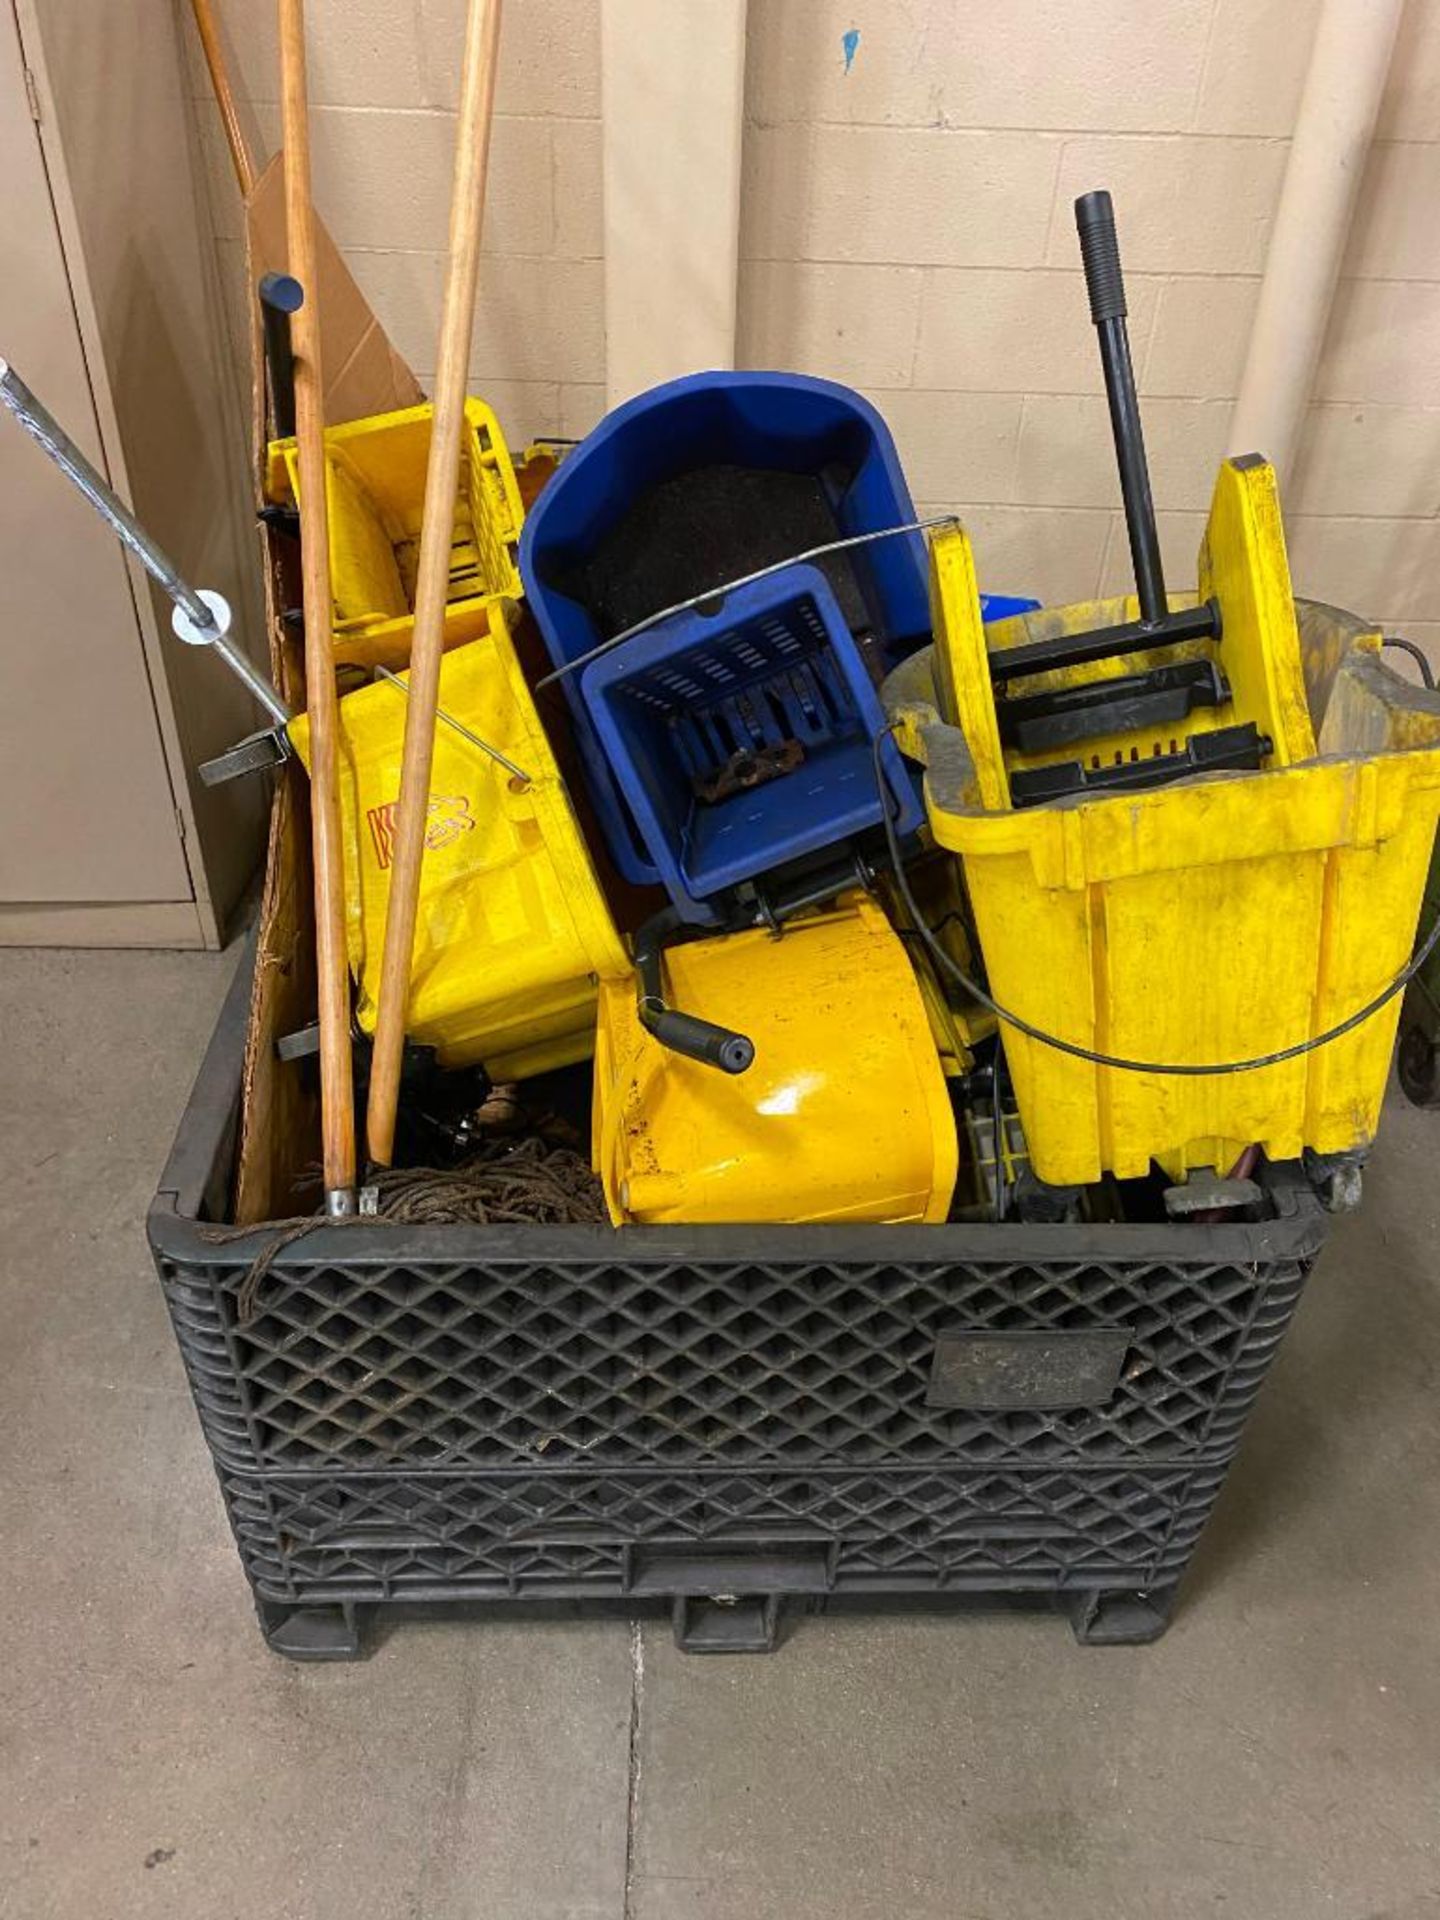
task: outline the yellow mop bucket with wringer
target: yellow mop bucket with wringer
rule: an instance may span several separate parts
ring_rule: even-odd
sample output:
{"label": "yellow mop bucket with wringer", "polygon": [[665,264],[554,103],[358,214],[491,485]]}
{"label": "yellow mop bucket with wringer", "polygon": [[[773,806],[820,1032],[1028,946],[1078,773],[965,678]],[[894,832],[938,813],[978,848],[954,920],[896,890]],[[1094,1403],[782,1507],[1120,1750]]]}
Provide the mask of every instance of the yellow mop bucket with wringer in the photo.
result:
{"label": "yellow mop bucket with wringer", "polygon": [[[336,663],[401,668],[409,662],[412,641],[415,580],[433,409],[427,404],[333,426],[325,431],[328,517],[335,618],[334,648]],[[495,414],[481,399],[467,399],[445,626],[447,650],[487,632],[486,604],[496,596],[519,598],[523,591],[515,556],[524,512],[514,466]],[[273,506],[293,506],[299,498],[298,443],[292,438],[270,443],[265,494]]]}
{"label": "yellow mop bucket with wringer", "polygon": [[1148,1175],[1154,1162],[1177,1183],[1195,1169],[1227,1175],[1256,1147],[1272,1161],[1363,1154],[1375,1132],[1419,909],[1440,810],[1440,697],[1408,684],[1380,663],[1380,633],[1338,610],[1294,602],[1274,472],[1258,454],[1227,460],[1220,469],[1199,554],[1197,594],[1166,595],[1126,330],[1126,305],[1109,194],[1080,198],[1075,213],[1109,401],[1137,588],[1136,598],[1047,609],[983,628],[971,548],[958,524],[931,542],[932,646],[889,676],[883,697],[904,749],[926,763],[926,818],[936,845],[960,856],[992,998],[1008,1015],[1001,1032],[1036,1177],[1058,1187]]}
{"label": "yellow mop bucket with wringer", "polygon": [[[936,645],[889,677],[884,698],[906,750],[926,763],[927,821],[936,844],[960,856],[992,994],[1002,1007],[1080,1049],[1139,1062],[1204,1066],[1249,1060],[1311,1040],[1347,1019],[1387,987],[1409,959],[1440,806],[1440,700],[1394,676],[1379,660],[1380,635],[1348,614],[1292,601],[1273,473],[1265,464],[1230,461],[1222,468],[1200,558],[1200,599],[1219,602],[1222,639],[1186,643],[1193,657],[1216,652],[1239,712],[1269,745],[1264,769],[1219,770],[1174,784],[1113,792],[1080,788],[1042,804],[1016,805],[1016,780],[1075,762],[1073,745],[1032,756],[1002,742],[968,540],[957,527],[931,544]],[[1189,1077],[1108,1067],[1070,1056],[1006,1024],[1005,1048],[1037,1177],[1059,1186],[1147,1174],[1153,1159],[1177,1181],[1193,1168],[1229,1169],[1255,1143],[1273,1160],[1356,1152],[1374,1137],[1399,1007],[1398,996],[1349,1034],[1275,1065]],[[1090,773],[1163,757],[1220,725],[1209,709],[1193,732],[1175,720],[1085,741]],[[1134,616],[1133,601],[1044,610],[989,629],[990,648],[1020,647]],[[1018,682],[1028,695],[1103,682],[1114,658]]]}

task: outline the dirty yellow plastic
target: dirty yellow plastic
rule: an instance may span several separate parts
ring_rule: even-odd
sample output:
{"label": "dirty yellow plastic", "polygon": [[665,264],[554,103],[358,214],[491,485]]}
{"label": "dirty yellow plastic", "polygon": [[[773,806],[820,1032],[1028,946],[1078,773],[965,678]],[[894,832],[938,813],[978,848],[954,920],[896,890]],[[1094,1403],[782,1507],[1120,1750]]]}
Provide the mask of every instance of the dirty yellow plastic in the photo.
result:
{"label": "dirty yellow plastic", "polygon": [[[482,1063],[495,1080],[522,1078],[590,1057],[594,1036],[597,976],[630,976],[630,968],[514,653],[504,601],[485,608],[487,635],[446,655],[441,666],[439,705],[481,739],[496,747],[530,778],[524,782],[441,720],[437,726],[407,1034],[412,1041],[435,1047],[442,1066]],[[395,804],[398,796],[407,695],[381,680],[340,701],[342,806],[344,815],[349,959],[358,988],[357,1017],[364,1032],[374,1031]],[[297,751],[305,757],[309,738],[303,716],[290,725]]]}
{"label": "dirty yellow plastic", "polygon": [[[335,657],[341,663],[398,668],[409,663],[413,630],[413,600],[432,417],[432,407],[425,405],[342,424],[326,431],[332,584],[335,603]],[[486,604],[496,595],[519,597],[523,591],[515,555],[524,513],[514,467],[496,416],[481,399],[467,400],[445,634],[447,650],[486,632]],[[298,460],[294,438],[271,443],[267,463],[267,496],[273,504],[290,505],[298,499]]]}
{"label": "dirty yellow plastic", "polygon": [[735,1077],[668,1051],[640,1026],[633,982],[601,984],[595,1067],[594,1158],[614,1223],[944,1221],[957,1175],[956,1126],[918,988],[901,942],[876,904],[857,894],[832,911],[790,924],[779,938],[761,929],[671,947],[664,957],[668,996],[676,1007],[748,1033],[757,1051],[751,1068]]}
{"label": "dirty yellow plastic", "polygon": [[[882,875],[881,894],[890,922],[902,932],[945,1077],[960,1078],[973,1070],[977,1043],[995,1032],[996,1020],[980,1003],[960,992],[951,981],[942,981],[910,924],[903,900]],[[958,863],[942,853],[931,853],[908,867],[907,878],[918,907],[943,948],[962,971],[974,978],[977,966],[967,930],[967,915]]]}
{"label": "dirty yellow plastic", "polygon": [[[1342,612],[1302,602],[1297,624],[1272,470],[1260,462],[1227,462],[1220,473],[1200,560],[1200,592],[1219,601],[1224,632],[1218,651],[1236,698],[1222,714],[1194,714],[1182,732],[1253,718],[1274,746],[1262,771],[1220,773],[1158,788],[1010,809],[1009,772],[1035,761],[1001,754],[987,675],[979,692],[985,640],[961,531],[942,533],[931,548],[937,663],[919,655],[887,680],[884,699],[905,750],[926,763],[927,816],[935,843],[960,855],[992,991],[999,1002],[1045,1031],[1089,1049],[1143,1061],[1204,1064],[1259,1056],[1304,1041],[1341,1022],[1383,990],[1411,952],[1440,803],[1440,701],[1382,666],[1375,631]],[[1364,1149],[1375,1133],[1400,1003],[1398,995],[1354,1033],[1292,1061],[1234,1075],[1153,1076],[1076,1061],[1006,1026],[1005,1045],[1036,1174],[1059,1186],[1145,1174],[1154,1159],[1173,1179],[1202,1166],[1226,1173],[1253,1143],[1275,1160]],[[1110,624],[1134,605],[1109,601],[1027,615],[989,630],[992,647]],[[1103,761],[1169,749],[1170,728],[1162,741],[1142,732],[1083,744]],[[1014,683],[1020,688],[1100,677],[1150,662],[1132,657]]]}

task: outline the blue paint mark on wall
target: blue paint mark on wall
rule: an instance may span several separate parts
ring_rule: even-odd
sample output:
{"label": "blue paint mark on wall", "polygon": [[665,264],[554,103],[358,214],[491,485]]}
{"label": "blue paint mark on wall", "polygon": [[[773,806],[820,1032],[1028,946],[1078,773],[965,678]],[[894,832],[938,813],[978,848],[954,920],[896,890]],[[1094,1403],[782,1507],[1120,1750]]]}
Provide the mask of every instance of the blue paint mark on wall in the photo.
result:
{"label": "blue paint mark on wall", "polygon": [[842,46],[844,54],[845,72],[848,76],[855,57],[861,37],[859,29],[853,28],[844,33],[842,37]]}

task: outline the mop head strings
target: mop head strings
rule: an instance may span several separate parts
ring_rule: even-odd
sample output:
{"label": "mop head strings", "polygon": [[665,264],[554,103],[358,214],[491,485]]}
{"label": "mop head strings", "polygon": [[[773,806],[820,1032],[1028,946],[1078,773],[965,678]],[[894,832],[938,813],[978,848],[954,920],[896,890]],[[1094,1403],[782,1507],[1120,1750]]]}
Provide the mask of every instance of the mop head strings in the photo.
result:
{"label": "mop head strings", "polygon": [[[487,1142],[477,1153],[453,1169],[382,1169],[369,1181],[377,1195],[375,1212],[334,1218],[322,1211],[280,1222],[247,1271],[237,1292],[236,1319],[241,1328],[254,1320],[259,1309],[261,1290],[277,1259],[292,1245],[318,1229],[373,1225],[376,1219],[404,1225],[540,1225],[605,1224],[608,1218],[601,1185],[582,1152],[532,1136]],[[202,1229],[204,1238],[216,1245],[251,1235],[254,1228]]]}

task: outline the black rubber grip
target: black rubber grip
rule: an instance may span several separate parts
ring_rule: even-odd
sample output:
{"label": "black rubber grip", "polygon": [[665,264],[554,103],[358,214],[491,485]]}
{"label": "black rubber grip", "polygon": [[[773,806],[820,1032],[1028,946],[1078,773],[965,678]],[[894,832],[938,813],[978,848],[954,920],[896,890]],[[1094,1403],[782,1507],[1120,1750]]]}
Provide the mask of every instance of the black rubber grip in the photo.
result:
{"label": "black rubber grip", "polygon": [[1102,189],[1086,193],[1075,200],[1075,216],[1092,316],[1095,323],[1126,317],[1127,311],[1111,195]]}
{"label": "black rubber grip", "polygon": [[272,422],[276,438],[288,438],[296,432],[293,346],[291,331],[291,317],[304,302],[304,291],[299,281],[287,274],[268,273],[259,280],[259,296],[262,308],[266,362],[269,375]]}
{"label": "black rubber grip", "polygon": [[748,1037],[675,1009],[649,1012],[644,1023],[656,1039],[670,1050],[733,1075],[746,1071],[753,1062],[756,1049]]}

